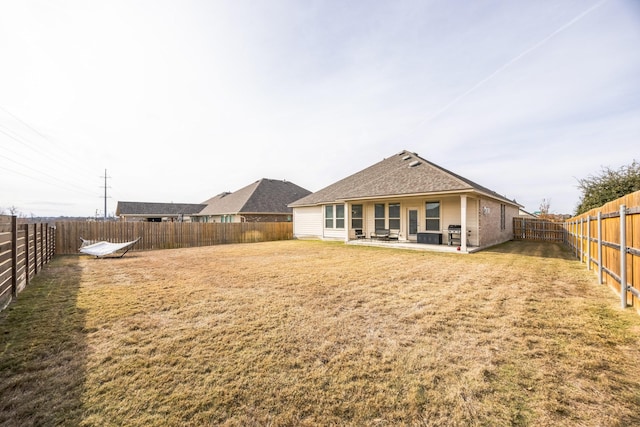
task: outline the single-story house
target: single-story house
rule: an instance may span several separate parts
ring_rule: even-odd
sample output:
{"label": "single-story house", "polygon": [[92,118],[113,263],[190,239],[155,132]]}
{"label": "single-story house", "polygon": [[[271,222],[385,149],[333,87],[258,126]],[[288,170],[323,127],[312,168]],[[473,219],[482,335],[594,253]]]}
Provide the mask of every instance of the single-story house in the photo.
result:
{"label": "single-story house", "polygon": [[[454,244],[463,252],[468,252],[468,247],[481,248],[490,246],[513,239],[512,219],[518,216],[521,205],[491,190],[426,160],[414,152],[402,151],[392,156],[290,204],[293,209],[294,238],[308,238],[344,240],[377,238],[381,235],[403,242],[439,244]],[[454,232],[449,234],[450,227]]]}
{"label": "single-story house", "polygon": [[224,192],[213,197],[202,203],[207,206],[195,216],[193,220],[199,222],[292,222],[292,209],[288,205],[294,201],[309,195],[311,192],[289,181],[263,178],[245,187],[234,192]]}
{"label": "single-story house", "polygon": [[206,206],[202,204],[171,203],[135,202],[119,201],[117,205],[116,214],[122,221],[141,221],[156,222],[171,221],[190,222],[193,215],[203,210]]}

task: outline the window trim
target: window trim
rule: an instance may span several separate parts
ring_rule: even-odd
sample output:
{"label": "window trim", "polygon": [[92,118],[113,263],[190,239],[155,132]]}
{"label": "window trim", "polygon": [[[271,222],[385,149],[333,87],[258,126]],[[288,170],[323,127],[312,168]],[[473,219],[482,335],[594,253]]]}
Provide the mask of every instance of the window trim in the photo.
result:
{"label": "window trim", "polygon": [[[442,230],[441,224],[442,216],[442,204],[440,200],[425,200],[425,232],[441,232]],[[429,210],[428,205],[437,203],[438,207],[438,217],[433,217],[429,216]],[[429,228],[429,221],[433,221],[438,220],[438,228],[436,229]]]}
{"label": "window trim", "polygon": [[[344,229],[345,227],[345,215],[346,211],[345,206],[344,204],[335,204],[334,207],[335,216],[334,214],[335,221],[334,222],[335,229]],[[341,210],[341,216],[339,216],[339,210]]]}
{"label": "window trim", "polygon": [[327,229],[333,229],[334,227],[334,212],[333,214],[334,205],[325,205],[324,212],[324,228]]}
{"label": "window trim", "polygon": [[[389,229],[398,230],[400,230],[401,224],[401,204],[400,202],[397,202],[393,203],[388,203],[387,205],[388,219]],[[397,206],[397,216],[392,217],[391,214],[391,207],[393,206]],[[392,227],[392,221],[397,221],[397,227]]]}
{"label": "window trim", "polygon": [[[345,204],[328,204],[324,206],[324,229],[340,230],[344,230],[345,226],[346,213],[346,209]],[[342,216],[338,216],[340,206],[342,209]],[[341,224],[343,226],[338,226]]]}

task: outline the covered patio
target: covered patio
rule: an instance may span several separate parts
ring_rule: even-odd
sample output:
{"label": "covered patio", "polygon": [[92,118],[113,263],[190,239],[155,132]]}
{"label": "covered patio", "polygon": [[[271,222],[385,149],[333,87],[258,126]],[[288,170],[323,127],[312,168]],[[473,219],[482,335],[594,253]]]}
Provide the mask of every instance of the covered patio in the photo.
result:
{"label": "covered patio", "polygon": [[480,250],[482,248],[476,247],[469,247],[468,245],[465,252],[462,248],[458,249],[459,246],[442,244],[426,244],[409,241],[387,240],[368,239],[350,239],[345,243],[349,245],[377,247],[399,249],[410,250],[427,251],[449,253],[472,253]]}
{"label": "covered patio", "polygon": [[519,204],[497,193],[425,160],[416,154],[405,150],[291,204],[294,212],[294,238],[317,238],[325,240],[342,240],[348,244],[446,252],[468,253],[509,240],[514,236],[509,225],[518,214]]}

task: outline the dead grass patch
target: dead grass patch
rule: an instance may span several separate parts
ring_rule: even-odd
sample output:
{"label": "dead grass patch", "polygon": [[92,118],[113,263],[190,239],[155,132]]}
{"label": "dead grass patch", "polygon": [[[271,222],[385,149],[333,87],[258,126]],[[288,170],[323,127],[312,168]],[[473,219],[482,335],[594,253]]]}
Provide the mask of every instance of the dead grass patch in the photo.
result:
{"label": "dead grass patch", "polygon": [[487,425],[622,426],[640,423],[640,373],[635,365],[640,355],[640,320],[634,312],[618,310],[616,297],[558,245],[515,242],[473,255],[445,254],[347,246],[322,242],[290,241],[133,253],[121,259],[59,257],[0,318],[0,409],[1,424],[44,425],[65,424],[88,425]]}

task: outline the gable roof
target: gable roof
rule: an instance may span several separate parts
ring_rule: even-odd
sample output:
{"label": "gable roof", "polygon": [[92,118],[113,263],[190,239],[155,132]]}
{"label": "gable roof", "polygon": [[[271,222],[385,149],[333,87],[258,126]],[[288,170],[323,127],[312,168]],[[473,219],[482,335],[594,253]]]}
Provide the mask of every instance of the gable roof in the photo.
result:
{"label": "gable roof", "polygon": [[232,193],[226,192],[217,195],[202,203],[207,206],[198,215],[214,215],[244,213],[291,213],[293,209],[287,206],[293,202],[310,194],[311,192],[291,182],[263,178],[247,186]]}
{"label": "gable roof", "polygon": [[521,206],[514,202],[491,190],[422,158],[415,153],[404,150],[396,154],[324,188],[304,198],[291,203],[290,207],[308,206],[341,201],[380,197],[423,195],[435,193],[466,192],[480,193],[512,205]]}
{"label": "gable roof", "polygon": [[146,216],[167,216],[190,215],[196,214],[206,207],[206,205],[200,204],[174,203],[135,202],[122,201],[118,201],[116,212],[117,216],[127,215]]}

